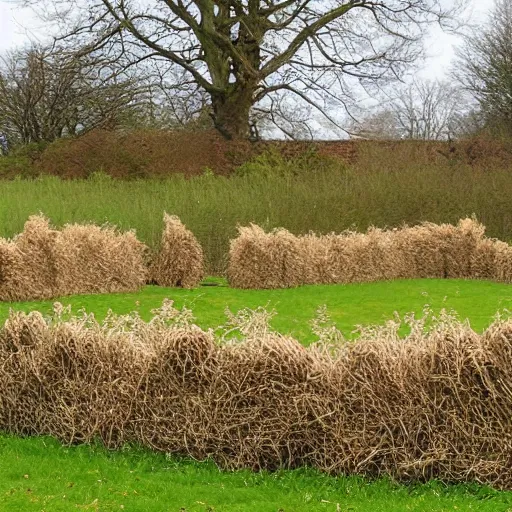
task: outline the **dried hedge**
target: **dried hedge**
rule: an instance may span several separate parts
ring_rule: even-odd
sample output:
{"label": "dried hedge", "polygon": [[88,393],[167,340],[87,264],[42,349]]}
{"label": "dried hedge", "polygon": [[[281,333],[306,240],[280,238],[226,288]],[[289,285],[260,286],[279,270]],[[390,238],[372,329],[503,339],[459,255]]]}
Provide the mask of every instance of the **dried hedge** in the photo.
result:
{"label": "dried hedge", "polygon": [[410,322],[411,334],[400,340],[397,322],[362,332],[360,339],[350,343],[321,341],[307,349],[294,340],[263,329],[255,332],[241,329],[242,339],[222,342],[191,324],[186,312],[177,313],[167,302],[148,324],[135,315],[125,317],[110,316],[100,325],[90,316],[65,318],[61,305],[53,318],[45,319],[38,313],[13,312],[0,333],[0,430],[22,435],[51,434],[68,443],[90,441],[99,437],[110,448],[132,441],[159,450],[187,455],[198,459],[211,458],[224,468],[292,468],[306,465],[336,474],[388,475],[405,480],[441,479],[447,481],[475,481],[512,489],[512,394],[509,384],[512,373],[512,320],[498,320],[481,335],[449,316]]}
{"label": "dried hedge", "polygon": [[121,233],[113,227],[89,224],[83,225],[76,224],[66,225],[60,231],[52,228],[46,218],[41,215],[31,216],[25,224],[23,232],[11,240],[0,239],[0,300],[13,301],[45,299],[72,294],[126,292],[139,290],[147,281],[164,286],[178,286],[190,288],[198,285],[204,275],[203,250],[194,236],[176,217],[165,214],[161,248],[147,268],[146,264],[148,248],[138,240],[132,231]]}
{"label": "dried hedge", "polygon": [[164,230],[162,234],[161,247],[151,264],[149,270],[150,281],[161,286],[192,288],[198,285],[204,276],[204,260],[201,246],[193,234],[183,225],[178,217],[164,213]]}
{"label": "dried hedge", "polygon": [[47,299],[58,296],[83,293],[103,293],[135,291],[144,285],[147,273],[144,260],[146,248],[135,236],[133,232],[120,233],[113,227],[100,227],[93,225],[67,225],[60,231],[51,228],[47,219],[40,215],[30,217],[21,233],[11,241],[0,239],[0,300],[13,301]]}
{"label": "dried hedge", "polygon": [[239,227],[239,237],[231,243],[229,258],[228,277],[230,284],[240,288],[282,288],[296,286],[302,284],[305,264],[304,257],[296,237],[284,229],[279,229],[266,234],[263,229],[253,224],[248,227]]}
{"label": "dried hedge", "polygon": [[371,228],[365,234],[348,231],[339,234],[317,235],[313,233],[302,236],[295,236],[282,228],[266,234],[259,226],[239,227],[239,236],[231,241],[228,270],[228,278],[231,285],[238,288],[283,288],[306,284],[330,284],[406,278],[477,278],[512,282],[512,248],[506,243],[484,237],[485,227],[473,219],[467,218],[459,221],[457,225],[425,223],[417,226],[390,230]]}

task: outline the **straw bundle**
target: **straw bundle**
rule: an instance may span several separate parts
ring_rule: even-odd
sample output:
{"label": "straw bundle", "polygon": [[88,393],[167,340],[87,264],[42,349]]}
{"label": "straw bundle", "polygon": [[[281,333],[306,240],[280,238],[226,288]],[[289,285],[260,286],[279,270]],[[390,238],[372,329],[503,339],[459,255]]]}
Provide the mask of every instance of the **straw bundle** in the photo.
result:
{"label": "straw bundle", "polygon": [[365,234],[348,231],[340,234],[317,235],[313,233],[296,237],[283,230],[276,230],[268,234],[256,225],[239,229],[239,237],[231,242],[228,276],[231,285],[240,288],[281,288],[307,284],[323,284],[361,282],[405,278],[485,278],[512,281],[512,251],[507,244],[484,238],[484,226],[472,219],[462,219],[457,225],[424,223],[418,226],[389,230],[370,228]]}
{"label": "straw bundle", "polygon": [[231,241],[229,257],[228,280],[240,288],[283,288],[296,286],[303,283],[305,268],[305,255],[300,246],[299,239],[285,229],[279,229],[267,234],[259,226],[252,224],[248,227],[239,228],[239,237]]}
{"label": "straw bundle", "polygon": [[56,285],[61,295],[65,295],[85,293],[107,293],[127,291],[134,291],[141,288],[146,283],[146,272],[143,257],[147,248],[136,238],[135,233],[131,231],[123,233],[118,232],[114,227],[106,226],[101,227],[91,224],[83,225],[73,224],[64,226],[55,242],[56,265],[57,275]]}
{"label": "straw bundle", "polygon": [[31,216],[25,224],[24,229],[13,241],[0,241],[2,247],[0,260],[2,267],[0,274],[3,278],[0,282],[0,300],[30,300],[51,298],[57,295],[55,259],[54,248],[55,241],[58,236],[58,232],[50,227],[48,220],[42,216]]}
{"label": "straw bundle", "polygon": [[497,242],[495,246],[495,273],[494,278],[499,281],[506,282],[512,282],[512,247],[504,242]]}
{"label": "straw bundle", "polygon": [[51,228],[47,219],[42,216],[32,216],[25,224],[24,231],[11,241],[0,240],[0,300],[12,301],[46,299],[58,296],[83,293],[102,293],[128,291],[134,291],[142,287],[146,279],[146,271],[144,263],[145,246],[137,240],[133,232],[121,233],[111,227],[100,227],[92,225],[66,225],[61,232]]}
{"label": "straw bundle", "polygon": [[479,245],[484,239],[484,226],[472,219],[461,219],[457,225],[425,223],[414,227],[407,227],[396,231],[397,250],[402,253],[406,269],[404,277],[419,278],[469,278],[473,277],[472,261]]}
{"label": "straw bundle", "polygon": [[150,281],[161,286],[192,288],[198,285],[204,276],[204,261],[202,248],[192,232],[183,225],[178,217],[164,213],[164,229],[162,237],[160,250],[153,260],[149,270]]}
{"label": "straw bundle", "polygon": [[353,232],[345,232],[339,235],[333,234],[318,236],[312,233],[299,238],[299,243],[306,262],[305,284],[327,284],[372,281],[382,279],[391,279],[400,277],[403,265],[399,253],[395,248],[395,241],[392,232],[372,228],[365,234]]}

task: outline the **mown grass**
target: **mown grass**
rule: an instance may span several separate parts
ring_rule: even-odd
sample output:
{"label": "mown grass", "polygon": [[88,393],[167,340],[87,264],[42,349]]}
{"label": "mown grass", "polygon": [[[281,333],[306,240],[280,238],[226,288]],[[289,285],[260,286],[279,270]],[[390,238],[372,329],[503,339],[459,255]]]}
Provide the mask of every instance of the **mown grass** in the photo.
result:
{"label": "mown grass", "polygon": [[[426,304],[437,312],[442,308],[456,311],[462,319],[468,318],[475,329],[481,331],[490,324],[497,310],[512,310],[512,285],[482,281],[427,279],[390,281],[384,282],[340,285],[318,285],[279,290],[239,290],[228,287],[223,279],[209,279],[203,284],[215,284],[219,286],[205,286],[192,290],[148,286],[138,293],[65,297],[60,300],[65,304],[71,304],[74,312],[82,308],[89,312],[94,312],[99,319],[103,318],[109,309],[122,315],[137,310],[144,319],[149,319],[153,308],[160,306],[165,297],[172,299],[178,307],[186,306],[193,311],[198,325],[204,328],[214,328],[226,323],[225,309],[229,308],[233,313],[245,307],[254,309],[260,306],[276,310],[277,314],[272,320],[272,327],[279,332],[291,335],[306,345],[315,339],[309,323],[315,316],[318,307],[325,304],[333,322],[349,337],[357,325],[380,324],[392,318],[395,311],[402,315],[412,312],[420,315]],[[54,301],[38,302],[0,303],[0,322],[6,319],[10,308],[27,311],[34,310],[49,312]]]}
{"label": "mown grass", "polygon": [[316,512],[401,512],[405,511],[428,512],[457,511],[503,512],[512,510],[512,492],[501,492],[475,485],[459,485],[449,486],[436,482],[420,485],[399,485],[384,479],[371,482],[358,477],[333,477],[310,470],[279,471],[275,473],[241,471],[235,472],[221,472],[212,463],[183,460],[130,447],[117,452],[109,452],[98,446],[63,447],[55,440],[48,438],[24,439],[0,435],[0,511],[67,512],[71,510],[150,512]]}
{"label": "mown grass", "polygon": [[363,163],[351,169],[342,164],[322,163],[293,172],[289,165],[260,163],[243,174],[227,177],[208,175],[187,179],[176,175],[164,180],[142,180],[126,181],[109,179],[104,175],[95,175],[90,180],[65,181],[52,177],[29,180],[0,181],[0,236],[10,237],[19,232],[30,214],[43,212],[58,226],[68,222],[111,222],[124,229],[135,228],[140,238],[153,247],[157,245],[161,234],[163,210],[178,215],[195,234],[204,248],[210,272],[220,273],[225,269],[229,240],[236,236],[236,226],[254,222],[266,228],[285,227],[297,235],[312,230],[323,233],[351,228],[365,230],[368,226],[391,227],[423,221],[439,222],[455,222],[460,218],[474,214],[488,227],[487,235],[508,241],[512,240],[512,213],[509,206],[512,193],[511,170],[503,166],[489,169],[474,168],[445,160],[429,165],[415,163],[413,156],[401,163],[399,154],[391,161],[379,161],[377,154],[371,167]]}

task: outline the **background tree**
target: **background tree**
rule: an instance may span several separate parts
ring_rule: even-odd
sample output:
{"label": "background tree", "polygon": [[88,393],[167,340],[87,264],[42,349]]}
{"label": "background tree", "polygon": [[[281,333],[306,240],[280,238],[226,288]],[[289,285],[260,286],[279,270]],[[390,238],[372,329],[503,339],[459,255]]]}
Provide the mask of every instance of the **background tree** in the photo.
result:
{"label": "background tree", "polygon": [[152,66],[144,72],[145,80],[148,84],[146,101],[141,107],[139,116],[135,120],[137,124],[133,127],[145,126],[149,128],[164,129],[185,129],[190,130],[213,129],[213,122],[211,116],[211,107],[207,94],[179,68],[161,69],[157,66]]}
{"label": "background tree", "polygon": [[505,131],[508,135],[512,135],[512,3],[508,0],[496,0],[495,5],[485,26],[473,30],[465,37],[464,42],[458,52],[458,60],[455,75],[467,90],[471,92],[480,105],[481,111],[487,127],[495,131]]}
{"label": "background tree", "polygon": [[[138,127],[143,126],[166,129],[205,130],[214,128],[212,105],[208,94],[192,80],[188,79],[186,72],[175,67],[162,70],[156,65],[155,68],[146,72],[149,92],[147,105],[144,109],[145,115],[137,119]],[[250,137],[254,140],[258,140],[263,137],[272,138],[280,138],[284,135],[287,139],[313,139],[314,133],[310,125],[314,122],[312,108],[310,104],[300,104],[291,96],[282,91],[268,96],[252,108],[250,119]]]}
{"label": "background tree", "polygon": [[449,83],[437,81],[424,81],[416,80],[411,84],[395,90],[393,97],[387,100],[384,108],[378,108],[377,111],[363,117],[360,122],[355,122],[350,130],[352,134],[360,137],[376,139],[406,139],[429,140],[443,140],[457,138],[463,131],[463,126],[469,109],[468,102],[460,88]]}
{"label": "background tree", "polygon": [[250,132],[250,117],[252,109],[270,96],[285,92],[296,95],[301,101],[322,111],[325,116],[335,122],[331,102],[349,96],[358,82],[368,87],[377,82],[401,76],[405,68],[421,54],[421,39],[429,24],[435,22],[446,24],[450,14],[438,0],[191,0],[61,0],[52,2],[47,14],[55,22],[55,12],[61,13],[59,43],[83,47],[85,51],[101,55],[117,65],[132,66],[151,58],[179,67],[209,97],[214,125],[226,137],[247,137]]}
{"label": "background tree", "polygon": [[375,140],[387,140],[402,139],[402,134],[399,129],[395,113],[390,107],[384,108],[379,107],[376,111],[372,109],[370,112],[367,112],[351,123],[348,131],[352,137]]}
{"label": "background tree", "polygon": [[73,55],[60,56],[38,46],[32,48],[15,52],[0,60],[0,130],[6,133],[13,142],[27,143],[44,141],[50,142],[64,135],[74,135],[99,127],[112,127],[118,125],[124,119],[134,115],[144,91],[130,80],[115,76],[103,77],[90,59]]}

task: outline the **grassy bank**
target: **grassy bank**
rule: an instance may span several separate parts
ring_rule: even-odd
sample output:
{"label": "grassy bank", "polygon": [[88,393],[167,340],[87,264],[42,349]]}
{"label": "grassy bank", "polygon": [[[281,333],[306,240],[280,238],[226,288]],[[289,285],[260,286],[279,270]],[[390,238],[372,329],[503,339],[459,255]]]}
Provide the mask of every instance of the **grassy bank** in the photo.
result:
{"label": "grassy bank", "polygon": [[[358,284],[306,286],[292,289],[274,290],[238,290],[227,287],[223,280],[207,280],[221,286],[204,286],[194,290],[175,289],[149,286],[140,292],[131,294],[90,295],[61,298],[63,304],[71,304],[74,312],[82,308],[102,319],[110,308],[116,313],[125,314],[135,310],[145,319],[150,319],[152,309],[160,306],[165,297],[172,299],[178,307],[186,306],[192,310],[199,326],[203,328],[214,328],[226,323],[225,308],[235,312],[246,307],[254,309],[260,306],[275,310],[277,314],[271,321],[272,327],[279,332],[289,334],[307,345],[315,339],[309,323],[316,315],[318,307],[325,304],[333,322],[348,336],[359,325],[380,324],[392,318],[395,311],[403,315],[410,312],[420,314],[427,304],[436,311],[444,308],[457,311],[462,319],[468,318],[475,329],[481,331],[489,325],[498,310],[512,309],[512,287],[506,284],[478,281],[452,280],[409,280]],[[6,319],[10,308],[50,312],[53,301],[20,303],[0,303],[0,322]]]}
{"label": "grassy bank", "polygon": [[318,170],[313,167],[295,175],[289,171],[265,172],[269,164],[263,164],[245,175],[228,178],[210,175],[187,179],[177,176],[163,180],[116,181],[101,175],[82,181],[64,181],[50,177],[33,180],[0,181],[0,236],[9,237],[20,231],[28,215],[43,211],[57,225],[75,221],[112,222],[124,229],[135,228],[140,238],[153,247],[157,245],[161,234],[163,210],[178,215],[199,239],[205,251],[210,272],[219,273],[225,268],[229,240],[236,235],[236,226],[254,222],[267,229],[282,226],[297,234],[313,231],[324,233],[352,228],[364,231],[368,226],[391,227],[406,223],[413,224],[421,221],[442,222],[456,222],[459,218],[474,214],[487,226],[487,235],[508,241],[512,239],[512,213],[509,208],[512,186],[510,170],[504,168],[483,170],[457,165],[405,166],[397,165],[393,171],[389,163],[380,167],[348,169],[341,165],[328,167]]}
{"label": "grassy bank", "polygon": [[331,477],[308,470],[283,471],[272,474],[243,471],[233,473],[221,472],[212,464],[175,459],[141,450],[129,449],[119,452],[108,452],[100,447],[63,447],[51,438],[22,439],[0,435],[0,510],[22,510],[26,512],[45,510],[55,512],[72,510],[149,512],[162,510],[188,512],[311,512],[315,511],[396,512],[406,510],[420,512],[462,511],[505,512],[512,506],[512,492],[500,492],[474,485],[447,486],[434,482],[424,485],[403,486],[384,480],[372,482],[359,478]]}

